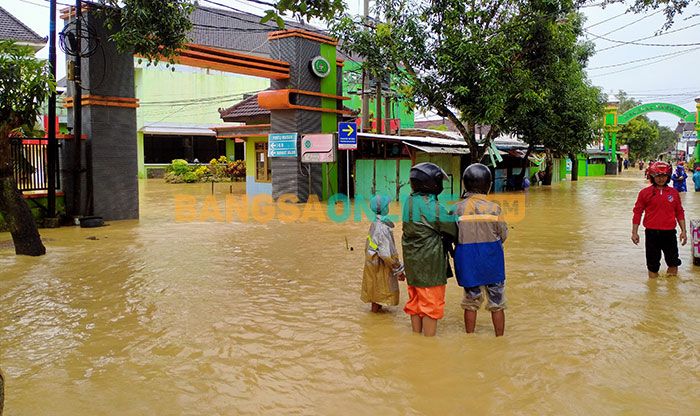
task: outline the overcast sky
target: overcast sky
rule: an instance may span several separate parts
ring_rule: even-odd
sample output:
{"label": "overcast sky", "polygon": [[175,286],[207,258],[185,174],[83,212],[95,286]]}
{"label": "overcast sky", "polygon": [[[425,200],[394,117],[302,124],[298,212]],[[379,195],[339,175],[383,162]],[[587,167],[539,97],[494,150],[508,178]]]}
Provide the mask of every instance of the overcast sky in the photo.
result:
{"label": "overcast sky", "polygon": [[[596,53],[589,62],[588,76],[591,81],[610,95],[622,90],[645,103],[658,101],[675,103],[691,111],[695,110],[694,98],[700,97],[700,78],[696,75],[700,66],[700,8],[692,5],[680,16],[675,19],[675,23],[668,32],[655,36],[665,22],[665,17],[661,11],[653,11],[642,14],[625,13],[626,5],[616,4],[603,8],[599,6],[586,7],[582,9],[587,17],[586,27],[589,32],[588,39],[595,42]],[[0,5],[42,36],[48,36],[48,0],[0,0]],[[261,6],[238,0],[216,0],[219,2],[256,13],[261,13]],[[674,116],[662,113],[653,113],[648,116],[673,129],[679,120]],[[350,12],[358,12],[362,4],[362,0],[347,0]],[[65,74],[64,58],[59,49],[58,68],[59,79]],[[647,46],[618,43],[631,41],[650,44],[660,44],[665,46]],[[48,48],[44,48],[38,55],[42,57],[48,57]],[[199,1],[204,5],[216,7],[206,1]],[[59,0],[60,4],[74,3],[66,0]],[[594,34],[611,40],[602,40]],[[59,30],[62,23],[57,17]],[[58,9],[65,7],[59,4]]]}

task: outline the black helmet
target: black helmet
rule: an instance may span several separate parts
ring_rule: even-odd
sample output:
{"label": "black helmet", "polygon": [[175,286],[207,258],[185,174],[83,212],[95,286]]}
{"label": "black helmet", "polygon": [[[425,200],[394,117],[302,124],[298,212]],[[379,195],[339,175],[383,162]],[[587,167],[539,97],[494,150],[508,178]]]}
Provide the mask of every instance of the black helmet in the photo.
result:
{"label": "black helmet", "polygon": [[492,183],[492,177],[490,169],[484,165],[479,163],[475,163],[467,167],[464,171],[462,177],[463,182],[466,192],[471,193],[488,194]]}
{"label": "black helmet", "polygon": [[410,171],[410,184],[413,191],[422,193],[438,195],[443,191],[443,180],[447,179],[447,175],[444,170],[435,164],[426,162],[413,166]]}

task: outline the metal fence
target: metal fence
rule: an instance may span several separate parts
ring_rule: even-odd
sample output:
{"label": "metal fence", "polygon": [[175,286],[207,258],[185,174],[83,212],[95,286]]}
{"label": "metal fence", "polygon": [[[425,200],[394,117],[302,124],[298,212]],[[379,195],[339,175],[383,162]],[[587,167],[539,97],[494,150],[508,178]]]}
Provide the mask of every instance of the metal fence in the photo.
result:
{"label": "metal fence", "polygon": [[[46,139],[23,139],[13,138],[11,141],[11,152],[14,168],[14,176],[19,190],[24,191],[48,190],[48,148]],[[56,173],[56,189],[60,189],[60,176]],[[56,167],[55,172],[59,172],[58,161],[56,161]]]}

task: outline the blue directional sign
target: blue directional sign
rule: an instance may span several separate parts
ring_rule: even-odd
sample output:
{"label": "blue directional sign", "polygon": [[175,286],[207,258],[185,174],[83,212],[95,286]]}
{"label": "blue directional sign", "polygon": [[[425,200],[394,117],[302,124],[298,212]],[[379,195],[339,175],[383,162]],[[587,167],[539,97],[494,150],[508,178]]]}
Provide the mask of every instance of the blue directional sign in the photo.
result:
{"label": "blue directional sign", "polygon": [[338,124],[338,150],[353,150],[357,149],[357,127],[356,123],[352,122],[342,122]]}
{"label": "blue directional sign", "polygon": [[297,157],[297,149],[298,133],[276,133],[274,134],[269,134],[268,139],[268,157]]}

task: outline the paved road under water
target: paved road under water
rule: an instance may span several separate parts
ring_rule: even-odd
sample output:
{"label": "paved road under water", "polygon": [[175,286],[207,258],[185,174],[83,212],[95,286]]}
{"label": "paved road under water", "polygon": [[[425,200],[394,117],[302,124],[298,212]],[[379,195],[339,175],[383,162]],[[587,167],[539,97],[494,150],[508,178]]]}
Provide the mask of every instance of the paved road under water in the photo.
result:
{"label": "paved road under water", "polygon": [[[205,198],[211,185],[166,185],[154,180],[141,183],[141,221],[119,221],[98,229],[65,228],[41,231],[49,252],[42,258],[14,257],[8,233],[0,234],[0,364],[7,376],[6,415],[246,415],[281,414],[353,415],[366,414],[403,415],[489,414],[516,415],[698,415],[700,404],[700,268],[693,268],[688,246],[682,248],[680,277],[647,280],[643,248],[630,243],[631,206],[644,183],[636,170],[617,178],[593,178],[529,191],[524,221],[512,224],[506,248],[508,312],[505,338],[494,338],[488,313],[480,313],[475,336],[464,335],[459,290],[453,279],[448,285],[446,315],[433,339],[412,335],[408,317],[397,307],[375,316],[358,300],[367,223],[317,224],[175,222],[174,194],[186,194]],[[682,195],[688,217],[700,217],[700,192]],[[217,195],[222,202],[229,185],[217,185]],[[402,303],[407,292],[401,285]]]}

